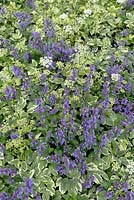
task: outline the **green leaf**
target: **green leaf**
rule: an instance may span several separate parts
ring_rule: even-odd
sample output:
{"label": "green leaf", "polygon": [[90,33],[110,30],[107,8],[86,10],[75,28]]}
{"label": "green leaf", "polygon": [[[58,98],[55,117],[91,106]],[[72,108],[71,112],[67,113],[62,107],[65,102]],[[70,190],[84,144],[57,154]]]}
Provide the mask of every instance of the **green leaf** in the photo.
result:
{"label": "green leaf", "polygon": [[97,200],[106,200],[105,192],[106,193],[105,191],[102,191],[98,193],[97,196]]}
{"label": "green leaf", "polygon": [[29,103],[27,110],[28,113],[33,113],[37,107],[38,106],[32,103]]}
{"label": "green leaf", "polygon": [[43,167],[44,169],[47,165],[47,161],[43,160],[40,160],[38,163],[37,169],[38,167],[39,173],[43,170]]}
{"label": "green leaf", "polygon": [[93,174],[95,177],[95,181],[93,181],[97,184],[101,184],[102,182],[102,177],[97,173],[93,173]]}
{"label": "green leaf", "polygon": [[50,192],[46,190],[45,191],[42,196],[42,200],[49,200],[50,198]]}

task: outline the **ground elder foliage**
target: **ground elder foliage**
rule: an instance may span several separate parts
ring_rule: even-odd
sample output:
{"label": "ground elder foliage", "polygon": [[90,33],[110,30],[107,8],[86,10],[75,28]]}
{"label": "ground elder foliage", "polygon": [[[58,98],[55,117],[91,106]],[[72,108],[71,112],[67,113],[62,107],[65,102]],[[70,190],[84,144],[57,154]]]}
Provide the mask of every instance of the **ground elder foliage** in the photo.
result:
{"label": "ground elder foliage", "polygon": [[39,0],[0,0],[0,200],[110,200],[134,200],[134,195],[134,0]]}

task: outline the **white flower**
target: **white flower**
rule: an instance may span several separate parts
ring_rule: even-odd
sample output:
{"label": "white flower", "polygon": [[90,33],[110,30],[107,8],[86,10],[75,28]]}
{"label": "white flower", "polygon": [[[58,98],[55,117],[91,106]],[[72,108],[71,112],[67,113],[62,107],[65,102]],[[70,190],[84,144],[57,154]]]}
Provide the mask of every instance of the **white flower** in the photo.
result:
{"label": "white flower", "polygon": [[115,0],[118,2],[116,3],[121,3],[121,4],[126,2],[126,0]]}
{"label": "white flower", "polygon": [[68,14],[64,13],[58,17],[60,17],[60,19],[64,19],[68,18]]}
{"label": "white flower", "polygon": [[84,22],[84,17],[80,17],[76,19],[79,24],[85,23]]}
{"label": "white flower", "polygon": [[121,75],[113,73],[111,76],[112,80],[114,81],[118,81],[120,76]]}
{"label": "white flower", "polygon": [[65,32],[67,32],[71,33],[73,29],[72,28],[70,25],[66,25],[68,26],[64,26]]}
{"label": "white flower", "polygon": [[99,0],[93,0],[93,3],[95,3]]}
{"label": "white flower", "polygon": [[50,65],[51,67],[52,61],[53,63],[52,57],[48,57],[46,55],[43,59],[43,57],[40,58],[40,64],[47,68],[49,68]]}
{"label": "white flower", "polygon": [[92,10],[88,9],[86,10],[84,10],[84,15],[87,17],[91,15],[92,14]]}

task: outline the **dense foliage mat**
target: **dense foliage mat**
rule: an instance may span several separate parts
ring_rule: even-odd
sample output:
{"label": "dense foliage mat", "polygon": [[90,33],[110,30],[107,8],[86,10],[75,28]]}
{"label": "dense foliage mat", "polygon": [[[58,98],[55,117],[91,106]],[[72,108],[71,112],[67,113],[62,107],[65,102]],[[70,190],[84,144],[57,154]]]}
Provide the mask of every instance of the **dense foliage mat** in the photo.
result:
{"label": "dense foliage mat", "polygon": [[41,0],[0,0],[0,200],[106,200],[110,199],[117,200],[134,200],[134,195],[134,0],[51,0],[47,1]]}

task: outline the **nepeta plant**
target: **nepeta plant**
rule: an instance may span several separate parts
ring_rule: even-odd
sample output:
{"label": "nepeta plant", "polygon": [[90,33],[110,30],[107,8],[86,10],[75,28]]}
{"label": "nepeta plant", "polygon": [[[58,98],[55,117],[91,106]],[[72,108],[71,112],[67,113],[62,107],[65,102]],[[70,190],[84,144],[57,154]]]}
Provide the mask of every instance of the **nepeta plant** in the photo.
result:
{"label": "nepeta plant", "polygon": [[133,125],[134,117],[133,86],[134,81],[133,37],[133,1],[86,1],[86,0],[74,2],[57,1],[46,2],[35,0],[18,1],[0,3],[0,29],[1,33],[0,42],[0,143],[0,199],[3,200],[17,200],[23,199],[27,200],[36,199],[42,200],[57,199],[83,200],[94,199],[125,199],[133,199],[134,194],[133,159],[134,129]]}

